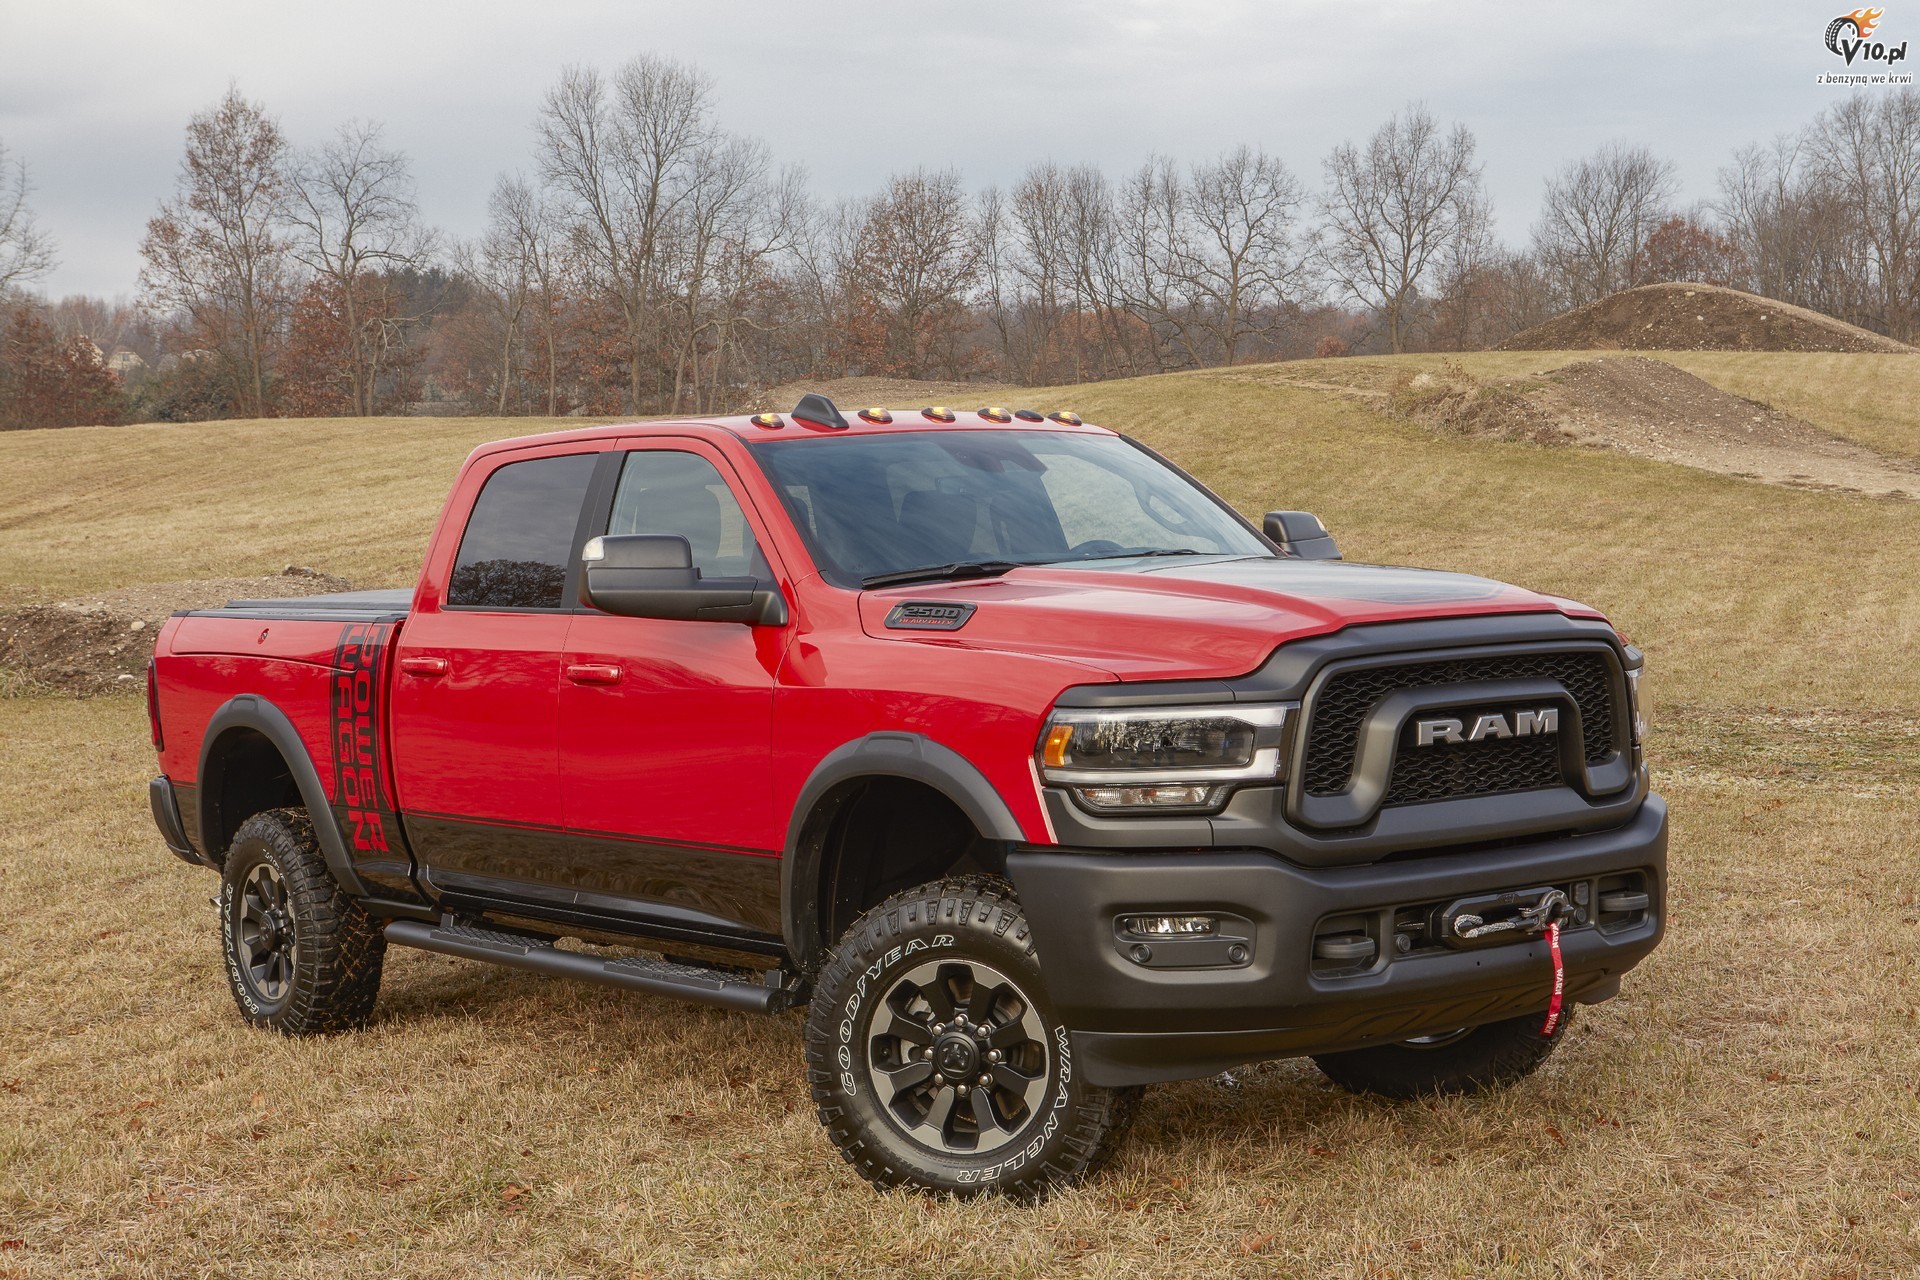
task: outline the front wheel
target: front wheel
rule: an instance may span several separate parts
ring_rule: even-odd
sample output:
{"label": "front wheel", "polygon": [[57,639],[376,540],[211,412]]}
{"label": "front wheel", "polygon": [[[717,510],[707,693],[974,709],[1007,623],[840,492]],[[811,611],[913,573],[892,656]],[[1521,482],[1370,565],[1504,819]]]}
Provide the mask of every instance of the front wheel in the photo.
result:
{"label": "front wheel", "polygon": [[1537,1013],[1442,1034],[1368,1048],[1314,1056],[1314,1062],[1329,1079],[1348,1091],[1405,1100],[1440,1094],[1465,1094],[1510,1086],[1534,1071],[1558,1043],[1573,1019],[1570,1007],[1550,1036],[1541,1034],[1544,1017]]}
{"label": "front wheel", "polygon": [[1068,1033],[1052,1014],[1028,926],[1009,884],[970,876],[946,880],[897,894],[866,914],[843,936],[818,975],[805,1033],[809,1078],[820,1119],[843,1156],[874,1186],[971,1195],[987,1191],[1027,1197],[1079,1181],[1103,1164],[1129,1121],[1140,1090],[1095,1088],[1075,1076]]}

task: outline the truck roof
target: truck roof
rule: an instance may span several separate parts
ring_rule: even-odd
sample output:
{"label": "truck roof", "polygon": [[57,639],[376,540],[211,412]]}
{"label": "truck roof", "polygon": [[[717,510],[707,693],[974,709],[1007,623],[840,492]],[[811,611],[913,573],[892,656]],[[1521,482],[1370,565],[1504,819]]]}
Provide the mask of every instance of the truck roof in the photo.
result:
{"label": "truck roof", "polygon": [[477,455],[510,450],[527,445],[669,433],[691,427],[724,430],[748,442],[846,434],[879,434],[928,431],[977,430],[1042,430],[1092,434],[1114,434],[1106,429],[1083,421],[1069,409],[1046,412],[1022,408],[983,407],[971,410],[932,406],[915,409],[867,408],[838,415],[846,425],[836,426],[799,416],[808,406],[804,399],[800,410],[790,413],[653,419],[565,429],[489,442],[475,451]]}

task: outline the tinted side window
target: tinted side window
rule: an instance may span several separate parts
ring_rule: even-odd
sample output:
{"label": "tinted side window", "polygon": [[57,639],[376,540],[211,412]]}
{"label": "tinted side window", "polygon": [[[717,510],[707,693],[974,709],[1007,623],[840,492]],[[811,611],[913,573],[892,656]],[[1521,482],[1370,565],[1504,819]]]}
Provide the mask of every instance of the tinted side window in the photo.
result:
{"label": "tinted side window", "polygon": [[771,577],[742,509],[715,466],[699,455],[669,450],[646,450],[629,453],[622,471],[607,530],[609,534],[677,535],[687,539],[695,566],[705,578]]}
{"label": "tinted side window", "polygon": [[561,608],[572,544],[588,484],[599,455],[588,453],[534,459],[502,466],[489,477],[473,507],[447,591],[449,605],[504,608]]}

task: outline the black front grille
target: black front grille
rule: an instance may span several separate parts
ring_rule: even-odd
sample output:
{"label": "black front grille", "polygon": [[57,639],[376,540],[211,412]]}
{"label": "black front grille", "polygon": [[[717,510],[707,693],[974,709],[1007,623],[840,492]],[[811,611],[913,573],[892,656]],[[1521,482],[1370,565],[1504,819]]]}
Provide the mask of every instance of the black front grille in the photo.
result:
{"label": "black front grille", "polygon": [[[1361,727],[1382,699],[1400,690],[1446,684],[1508,679],[1550,679],[1559,682],[1580,709],[1585,761],[1602,764],[1615,750],[1612,670],[1605,654],[1594,651],[1531,653],[1424,661],[1335,671],[1315,696],[1304,749],[1303,784],[1309,796],[1339,795],[1350,784]],[[1556,736],[1543,736],[1435,746],[1399,753],[1384,804],[1399,804],[1561,785]]]}
{"label": "black front grille", "polygon": [[1557,737],[1549,735],[1522,739],[1498,739],[1457,744],[1439,744],[1398,754],[1383,804],[1394,805],[1478,795],[1494,795],[1563,785]]}

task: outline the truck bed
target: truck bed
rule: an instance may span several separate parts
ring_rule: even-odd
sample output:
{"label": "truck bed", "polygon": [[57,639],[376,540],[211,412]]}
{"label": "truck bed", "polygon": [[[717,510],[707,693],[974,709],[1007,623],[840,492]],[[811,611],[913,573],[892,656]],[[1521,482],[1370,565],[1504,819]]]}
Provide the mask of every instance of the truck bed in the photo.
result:
{"label": "truck bed", "polygon": [[394,622],[405,618],[410,610],[413,592],[407,588],[342,592],[308,596],[250,600],[231,600],[219,609],[182,611],[173,616],[179,617],[239,619],[278,621],[359,622]]}

